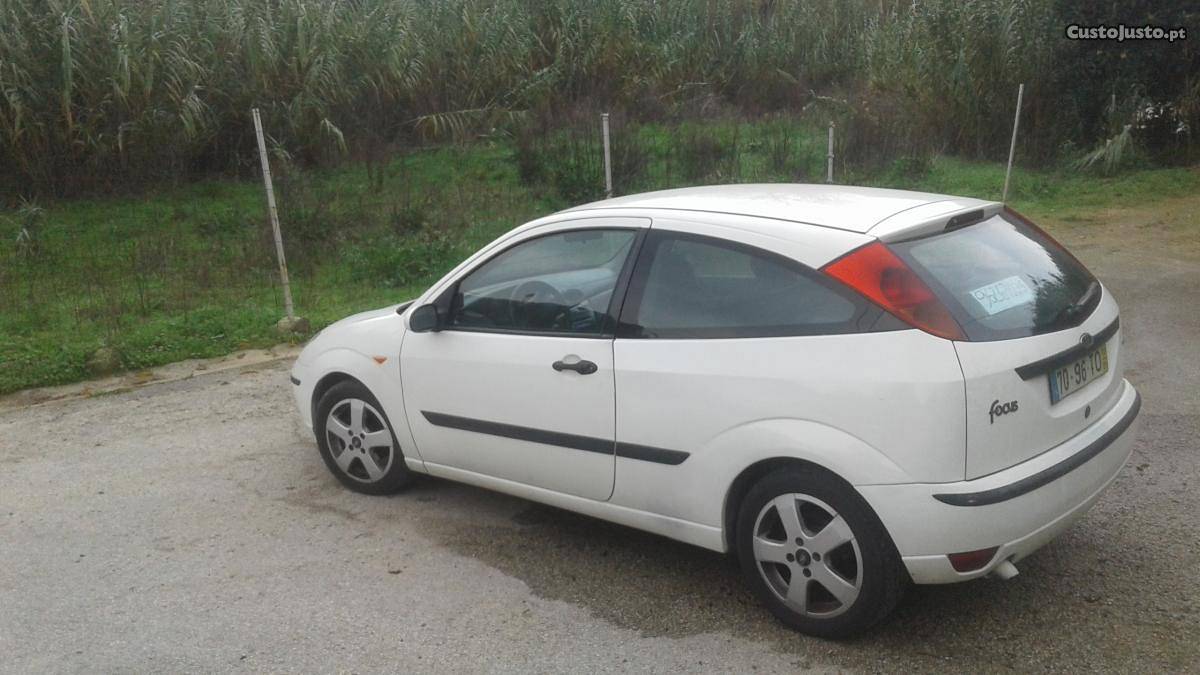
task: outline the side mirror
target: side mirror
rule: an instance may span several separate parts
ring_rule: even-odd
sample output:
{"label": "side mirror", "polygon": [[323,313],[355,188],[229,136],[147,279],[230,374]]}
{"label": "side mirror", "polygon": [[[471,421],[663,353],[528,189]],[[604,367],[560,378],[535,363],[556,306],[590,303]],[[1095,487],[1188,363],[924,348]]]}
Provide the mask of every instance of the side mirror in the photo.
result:
{"label": "side mirror", "polygon": [[437,307],[433,304],[425,304],[414,309],[409,320],[409,329],[414,332],[424,332],[437,331],[442,328],[442,319]]}

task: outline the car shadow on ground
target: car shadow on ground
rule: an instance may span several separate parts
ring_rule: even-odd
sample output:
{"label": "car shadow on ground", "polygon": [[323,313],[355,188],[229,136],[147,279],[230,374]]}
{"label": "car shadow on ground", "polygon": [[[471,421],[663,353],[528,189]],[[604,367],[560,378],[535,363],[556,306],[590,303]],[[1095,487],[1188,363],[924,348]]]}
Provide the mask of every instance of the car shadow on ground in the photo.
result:
{"label": "car shadow on ground", "polygon": [[[536,596],[583,606],[596,616],[646,636],[681,637],[710,633],[725,633],[766,641],[776,650],[877,666],[883,653],[893,660],[900,653],[932,667],[965,658],[991,658],[1021,666],[1008,657],[1046,637],[1068,605],[1097,603],[1062,581],[1073,572],[1060,566],[1097,556],[1097,550],[1085,541],[1056,542],[1021,564],[1023,575],[1007,583],[988,579],[948,586],[910,587],[891,619],[865,635],[846,642],[821,641],[792,632],[777,622],[745,587],[735,558],[570,512],[440,480],[424,479],[402,499],[454,503],[454,515],[423,520],[422,533],[455,553],[478,560],[526,583]],[[969,655],[961,653],[962,634],[986,635],[990,639]],[[464,512],[482,512],[485,523],[461,518]],[[491,514],[500,512],[509,517],[492,521]]]}

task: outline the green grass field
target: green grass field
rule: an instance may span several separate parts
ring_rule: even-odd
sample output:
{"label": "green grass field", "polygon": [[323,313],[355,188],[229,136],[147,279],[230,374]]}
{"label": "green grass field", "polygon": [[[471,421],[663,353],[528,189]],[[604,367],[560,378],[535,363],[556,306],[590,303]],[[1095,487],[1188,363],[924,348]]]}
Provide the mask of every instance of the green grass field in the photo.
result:
{"label": "green grass field", "polygon": [[[126,370],[137,370],[187,358],[210,357],[280,342],[273,325],[282,315],[282,301],[259,182],[208,180],[134,197],[73,200],[44,206],[40,212],[0,212],[0,393],[87,379],[86,357],[102,345],[116,349]],[[540,153],[523,159],[546,164],[539,177],[521,176],[522,149],[504,139],[418,152],[375,167],[355,165],[312,172],[284,170],[277,186],[297,311],[317,330],[345,315],[410,298],[472,251],[517,224],[572,204],[566,194],[592,190],[592,149],[545,143]],[[630,190],[709,182],[815,180],[822,174],[822,149],[812,137],[779,144],[780,130],[735,129],[726,124],[703,132],[643,126],[638,132]],[[1009,202],[1031,216],[1061,219],[1106,206],[1136,204],[1200,189],[1200,172],[1185,168],[1142,170],[1105,178],[1016,169]],[[846,177],[849,182],[999,199],[1004,176],[1003,165],[941,157],[912,169],[903,163],[872,174]],[[699,137],[698,150],[677,151]]]}

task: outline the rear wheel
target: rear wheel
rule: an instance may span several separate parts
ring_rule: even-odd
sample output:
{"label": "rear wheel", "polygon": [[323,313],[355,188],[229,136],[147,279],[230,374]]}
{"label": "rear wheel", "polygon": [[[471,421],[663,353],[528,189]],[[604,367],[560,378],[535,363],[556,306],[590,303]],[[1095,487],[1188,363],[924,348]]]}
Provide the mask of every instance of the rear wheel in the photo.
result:
{"label": "rear wheel", "polygon": [[780,620],[804,633],[829,638],[849,637],[870,627],[890,613],[901,596],[906,577],[899,557],[885,529],[863,499],[849,485],[832,474],[819,470],[790,469],[767,475],[752,488],[741,504],[735,535],[738,557],[748,584]]}
{"label": "rear wheel", "polygon": [[390,494],[398,491],[411,481],[412,475],[405,465],[403,453],[378,402],[366,387],[356,381],[346,380],[335,385],[322,395],[316,407],[314,418],[314,429],[321,456],[330,470],[343,485],[355,491],[367,494]]}

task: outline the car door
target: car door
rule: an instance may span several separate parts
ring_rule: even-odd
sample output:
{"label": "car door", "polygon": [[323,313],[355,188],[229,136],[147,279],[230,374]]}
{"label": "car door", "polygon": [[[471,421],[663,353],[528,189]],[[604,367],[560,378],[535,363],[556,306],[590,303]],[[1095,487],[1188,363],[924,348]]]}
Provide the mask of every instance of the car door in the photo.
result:
{"label": "car door", "polygon": [[610,497],[614,478],[615,406],[612,343],[617,303],[630,270],[632,255],[649,220],[624,218],[593,218],[552,224],[538,228],[473,267],[440,292],[435,303],[444,317],[442,330],[406,334],[401,352],[401,373],[406,413],[422,458],[432,468],[443,466],[602,501]]}

